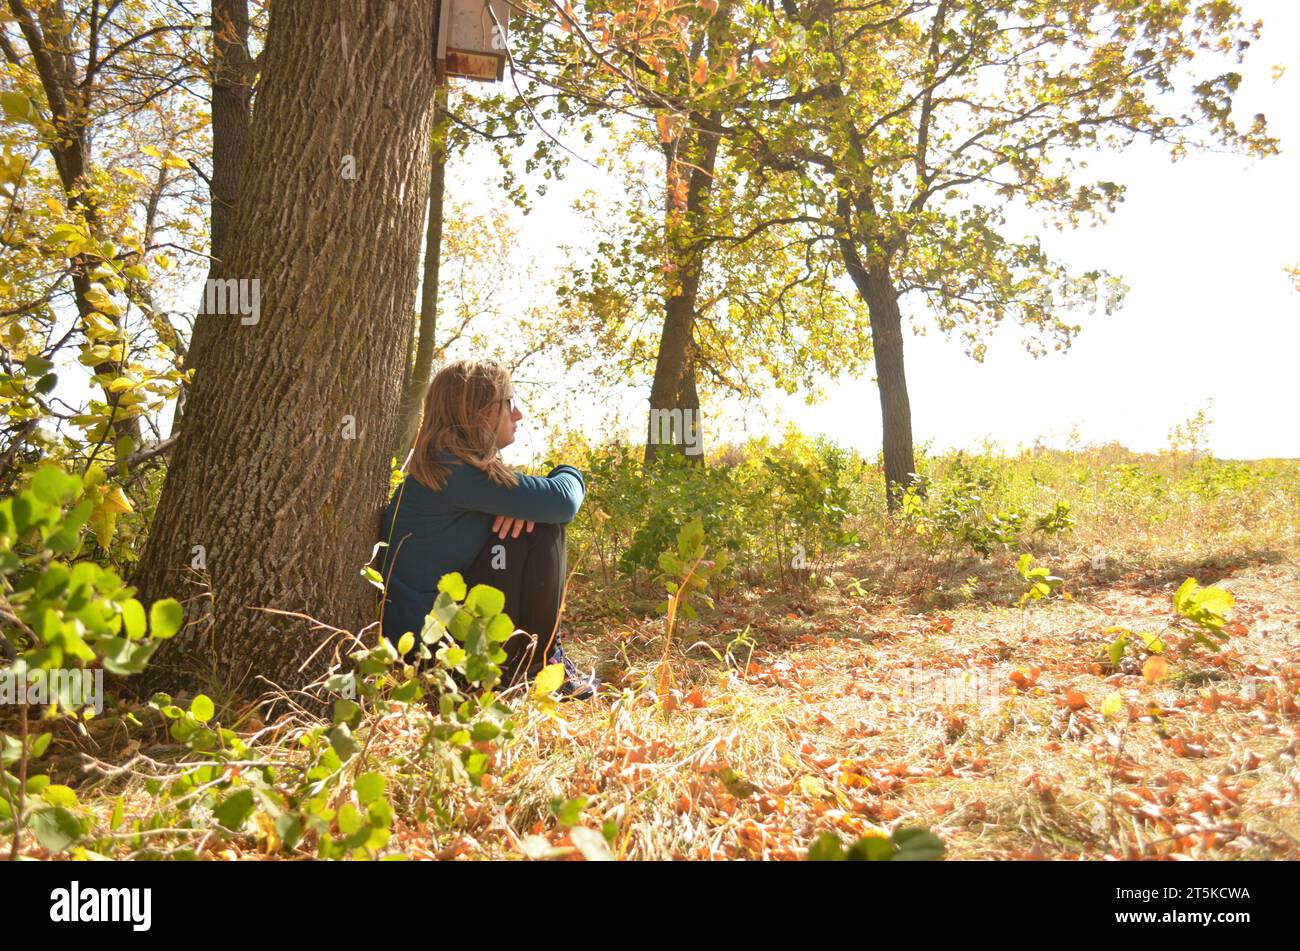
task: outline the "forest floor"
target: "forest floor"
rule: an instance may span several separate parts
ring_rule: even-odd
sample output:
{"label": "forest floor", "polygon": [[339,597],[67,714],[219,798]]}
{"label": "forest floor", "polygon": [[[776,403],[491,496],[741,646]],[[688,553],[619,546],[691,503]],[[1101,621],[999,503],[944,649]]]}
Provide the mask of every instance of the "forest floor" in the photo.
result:
{"label": "forest floor", "polygon": [[[560,721],[533,722],[526,742],[504,758],[490,794],[497,806],[473,813],[464,837],[439,852],[445,857],[515,854],[528,833],[564,850],[572,843],[547,803],[574,799],[578,824],[618,824],[613,853],[624,858],[800,858],[817,833],[834,829],[845,841],[911,826],[926,826],[944,841],[947,858],[1300,858],[1300,565],[1276,551],[1123,567],[1083,559],[1054,565],[1071,597],[1014,606],[1023,587],[1006,557],[960,566],[950,578],[973,578],[961,595],[903,575],[866,588],[851,565],[831,576],[836,583],[799,597],[760,587],[732,594],[724,606],[692,623],[665,652],[663,623],[601,610],[599,588],[580,590],[566,633],[566,651],[597,666],[609,686],[599,702],[562,704]],[[1228,589],[1235,597],[1222,652],[1175,650],[1171,594],[1187,576]],[[1164,635],[1170,643],[1164,676],[1127,657],[1115,670],[1105,657],[1116,626]],[[626,592],[608,592],[606,604],[626,603]]]}
{"label": "forest floor", "polygon": [[[479,742],[490,764],[477,789],[427,759],[426,731],[415,728],[411,704],[377,703],[353,730],[364,750],[339,773],[379,775],[392,816],[369,855],[418,858],[802,859],[817,836],[830,830],[846,841],[923,826],[939,837],[949,859],[1300,858],[1300,563],[1292,522],[1272,520],[1273,534],[1254,526],[1231,537],[1215,529],[1172,535],[1153,547],[1139,532],[1128,549],[1097,559],[1094,536],[1046,544],[1036,553],[1069,594],[1016,606],[1025,585],[1015,571],[1016,551],[949,562],[874,543],[809,587],[738,586],[698,618],[678,625],[669,644],[649,590],[633,591],[626,579],[580,576],[570,589],[563,630],[566,653],[599,671],[605,686],[594,702],[514,703],[513,738]],[[62,720],[46,759],[61,802],[75,795],[96,832],[97,855],[169,854],[213,858],[309,857],[314,840],[286,849],[273,819],[259,811],[235,833],[217,829],[210,803],[161,816],[157,777],[178,775],[187,760],[158,711],[137,706],[77,731]],[[297,714],[268,721],[218,701],[217,718],[248,744],[247,762],[276,763],[282,780],[308,772],[313,722]],[[1187,577],[1232,593],[1222,650],[1185,649],[1170,599]],[[1117,627],[1162,636],[1164,665],[1127,656],[1115,667],[1106,655]],[[328,792],[332,809],[346,811],[359,785]],[[36,859],[55,855],[29,835],[22,851]],[[126,823],[162,822],[147,838],[122,826]]]}

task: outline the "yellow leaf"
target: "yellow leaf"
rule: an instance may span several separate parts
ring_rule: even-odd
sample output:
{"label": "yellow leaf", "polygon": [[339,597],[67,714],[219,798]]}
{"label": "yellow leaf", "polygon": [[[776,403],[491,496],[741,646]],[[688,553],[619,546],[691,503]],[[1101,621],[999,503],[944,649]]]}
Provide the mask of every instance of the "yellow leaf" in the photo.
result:
{"label": "yellow leaf", "polygon": [[161,158],[162,156],[158,149],[152,146],[145,145],[140,150],[145,154],[157,158]]}
{"label": "yellow leaf", "polygon": [[105,482],[107,478],[107,474],[103,466],[97,462],[93,462],[88,468],[86,475],[83,478],[83,483],[86,488],[92,488]]}
{"label": "yellow leaf", "polygon": [[121,316],[124,312],[123,307],[115,301],[102,287],[92,286],[86,293],[85,298],[96,310],[111,316]]}
{"label": "yellow leaf", "polygon": [[800,778],[798,784],[801,790],[807,795],[816,798],[822,798],[831,795],[819,777],[810,774],[806,774]]}
{"label": "yellow leaf", "polygon": [[56,199],[52,197],[45,197],[44,202],[48,209],[56,216],[63,216],[65,212],[63,205]]}
{"label": "yellow leaf", "polygon": [[106,317],[97,311],[89,311],[85,318],[88,328],[89,335],[92,339],[99,336],[117,336],[118,328]]}
{"label": "yellow leaf", "polygon": [[134,511],[132,504],[120,486],[112,486],[105,494],[101,504],[117,513],[128,514]]}
{"label": "yellow leaf", "polygon": [[190,167],[188,162],[183,158],[171,152],[162,163],[164,167],[183,169],[187,169]]}
{"label": "yellow leaf", "polygon": [[1124,708],[1123,698],[1120,692],[1116,691],[1107,695],[1101,706],[1101,712],[1104,717],[1109,718],[1117,716]]}
{"label": "yellow leaf", "polygon": [[565,669],[563,664],[552,664],[543,668],[536,678],[534,685],[534,693],[538,695],[549,695],[559,688],[564,683]]}
{"label": "yellow leaf", "polygon": [[116,518],[118,513],[106,504],[101,504],[93,510],[89,520],[89,525],[100,547],[104,549],[108,548],[114,534]]}

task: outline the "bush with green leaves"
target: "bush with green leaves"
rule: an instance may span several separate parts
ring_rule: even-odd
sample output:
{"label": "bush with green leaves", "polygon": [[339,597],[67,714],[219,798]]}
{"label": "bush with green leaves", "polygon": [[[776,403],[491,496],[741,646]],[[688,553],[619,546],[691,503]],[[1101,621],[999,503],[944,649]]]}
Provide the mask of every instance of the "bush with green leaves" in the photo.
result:
{"label": "bush with green leaves", "polygon": [[707,466],[676,452],[663,453],[649,468],[641,464],[639,448],[615,445],[589,451],[578,463],[588,477],[588,500],[573,529],[576,546],[591,550],[607,583],[615,569],[634,580],[657,569],[659,553],[672,547],[679,527],[699,518],[714,550],[729,554],[729,567],[718,574],[719,586],[742,566],[751,582],[770,576],[781,583],[812,580],[835,555],[858,542],[850,517],[866,505],[866,463],[858,455],[824,440],[807,440],[792,430],[778,446],[761,439],[722,451]]}
{"label": "bush with green leaves", "polygon": [[[484,744],[513,740],[512,710],[491,688],[500,681],[501,644],[513,631],[500,591],[483,585],[467,590],[461,575],[452,573],[440,580],[438,597],[423,626],[418,644],[411,632],[396,646],[380,634],[374,646],[353,652],[351,671],[332,674],[322,686],[334,695],[330,722],[310,725],[296,737],[306,759],[275,764],[248,762],[252,750],[233,731],[212,725],[213,707],[207,697],[197,697],[186,711],[158,693],[150,704],[169,720],[171,737],[206,759],[170,781],[152,779],[150,789],[160,804],[144,825],[132,825],[131,834],[144,835],[155,822],[159,828],[204,830],[214,825],[228,840],[250,840],[275,852],[296,853],[310,848],[318,858],[401,858],[385,851],[392,833],[394,810],[384,772],[369,767],[376,715],[401,711],[410,730],[422,739],[416,752],[383,764],[386,771],[413,769],[422,782],[412,799],[416,818],[451,826],[444,802],[447,788],[480,788],[490,763]],[[543,707],[554,709],[555,670],[547,667],[547,683],[539,677],[531,693]],[[413,648],[416,665],[402,660]]]}
{"label": "bush with green leaves", "polygon": [[1050,569],[1044,566],[1031,567],[1035,559],[1027,553],[1021,553],[1016,565],[1016,572],[1028,587],[1017,602],[1022,608],[1027,602],[1047,599],[1053,594],[1059,592],[1065,594],[1062,588],[1065,580],[1053,574]]}
{"label": "bush with green leaves", "polygon": [[785,579],[789,567],[794,569],[792,576],[798,580],[812,582],[823,572],[830,559],[859,542],[857,534],[849,527],[850,510],[854,503],[855,488],[862,466],[852,465],[852,454],[823,441],[815,444],[804,459],[789,454],[763,454],[762,464],[767,475],[768,488],[766,504],[760,504],[753,511],[765,512],[770,519],[780,578]]}
{"label": "bush with green leaves", "polygon": [[1017,545],[1029,530],[1049,536],[1061,535],[1073,530],[1075,522],[1069,503],[1054,499],[1051,508],[1036,515],[1025,486],[1013,485],[1011,476],[986,457],[968,458],[959,452],[956,457],[929,465],[934,474],[919,474],[916,480],[904,490],[900,498],[901,521],[932,551],[946,550],[950,557],[967,550],[987,559],[996,551]]}
{"label": "bush with green leaves", "polygon": [[[33,736],[29,729],[29,707],[43,708],[40,722],[62,715],[85,716],[92,700],[81,687],[91,681],[76,674],[97,669],[121,676],[141,673],[161,641],[176,635],[184,618],[180,603],[170,598],[157,601],[147,611],[114,571],[88,561],[74,561],[104,499],[97,480],[84,480],[51,463],[36,469],[25,488],[0,502],[0,647],[5,655],[0,672],[9,684],[24,683],[22,702],[16,705],[21,727],[17,737],[4,735],[0,758],[0,832],[21,841],[23,829],[30,829],[45,847],[57,850],[80,837],[83,822],[74,812],[77,797],[67,786],[51,783],[49,775],[32,773],[33,764],[45,754],[53,734],[46,731]],[[27,703],[31,686],[44,702]]]}
{"label": "bush with green leaves", "polygon": [[707,593],[708,586],[715,576],[726,568],[730,557],[724,550],[711,559],[707,559],[706,532],[701,520],[696,518],[682,526],[678,531],[675,545],[660,553],[658,562],[669,598],[658,606],[657,612],[674,616],[678,613],[688,619],[696,619],[697,613],[692,601],[697,596],[712,608],[712,602]]}
{"label": "bush with green leaves", "polygon": [[[288,742],[260,746],[218,722],[215,704],[202,693],[183,705],[160,692],[147,705],[181,753],[175,762],[147,758],[134,766],[152,800],[147,814],[130,818],[124,796],[118,796],[107,816],[81,803],[73,790],[34,768],[50,751],[53,731],[32,729],[27,703],[15,707],[20,729],[0,735],[0,834],[21,855],[35,842],[48,851],[83,858],[119,857],[193,859],[224,843],[288,855],[310,852],[320,858],[401,857],[386,851],[395,818],[386,774],[413,775],[419,784],[407,805],[419,820],[454,827],[446,806],[448,791],[480,788],[490,765],[492,744],[513,740],[512,709],[495,691],[505,656],[502,645],[514,632],[501,592],[484,585],[468,590],[459,574],[442,578],[437,599],[421,630],[395,646],[385,638],[354,653],[350,670],[333,674],[319,686],[333,696],[330,720],[296,727]],[[125,676],[143,671],[160,640],[175,635],[184,619],[180,604],[169,598],[146,610],[112,570],[90,562],[68,562],[82,547],[99,496],[95,485],[52,465],[36,470],[25,490],[0,502],[0,615],[5,674],[36,677],[60,667],[99,668]],[[378,717],[399,711],[421,739],[418,749],[380,772],[371,752]],[[534,682],[528,696],[545,712],[554,713],[564,668],[552,664]],[[34,722],[72,713],[85,725],[87,698],[56,692]],[[134,711],[122,707],[102,718],[128,730],[148,727]],[[81,756],[109,777],[120,768]],[[417,664],[402,661],[412,647]]]}
{"label": "bush with green leaves", "polygon": [[1218,641],[1227,640],[1226,613],[1234,604],[1234,596],[1225,589],[1215,586],[1201,586],[1193,577],[1188,577],[1173,594],[1171,601],[1173,617],[1158,634],[1116,626],[1108,627],[1104,633],[1116,635],[1104,654],[1113,667],[1118,667],[1126,654],[1163,655],[1168,649],[1171,633],[1184,635],[1176,649],[1185,655],[1198,645],[1217,653],[1221,648]]}

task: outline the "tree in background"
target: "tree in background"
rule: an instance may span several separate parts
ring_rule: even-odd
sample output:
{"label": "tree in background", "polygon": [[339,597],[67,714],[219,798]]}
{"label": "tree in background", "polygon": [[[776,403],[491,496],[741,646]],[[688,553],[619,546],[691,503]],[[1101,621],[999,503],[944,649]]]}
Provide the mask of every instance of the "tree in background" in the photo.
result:
{"label": "tree in background", "polygon": [[845,271],[868,307],[883,426],[884,459],[892,506],[914,473],[912,422],[903,355],[901,297],[913,292],[923,300],[942,332],[962,334],[973,357],[981,359],[988,333],[1009,316],[1028,331],[1030,352],[1044,352],[1046,339],[1062,350],[1078,330],[1060,312],[1096,301],[1099,283],[1118,287],[1098,270],[1076,275],[1048,257],[1037,238],[1006,235],[1003,211],[1014,201],[1048,213],[1059,228],[1112,212],[1125,191],[1117,182],[1074,183],[1075,154],[1097,144],[1120,150],[1140,139],[1169,145],[1172,159],[1215,142],[1259,156],[1277,151],[1260,114],[1242,132],[1232,118],[1232,101],[1241,75],[1210,63],[1217,54],[1239,62],[1260,28],[1244,21],[1234,2],[1131,3],[1114,0],[882,0],[862,5],[827,0],[783,0],[770,14],[773,30],[787,38],[771,60],[789,93],[729,119],[724,129],[755,184],[770,189],[777,177],[816,222],[812,227],[838,250]]}
{"label": "tree in background", "polygon": [[[179,382],[176,329],[151,307],[150,286],[170,264],[150,257],[156,246],[184,234],[185,226],[176,208],[192,191],[194,179],[179,153],[198,137],[204,121],[194,113],[186,88],[200,65],[188,43],[196,25],[193,16],[165,0],[66,3],[47,0],[6,0],[0,20],[6,121],[1,179],[11,201],[3,245],[8,280],[0,281],[6,349],[50,388],[37,391],[17,382],[4,407],[8,431],[0,478],[7,481],[19,451],[41,451],[50,441],[38,433],[38,419],[61,421],[81,428],[93,448],[83,465],[127,457],[143,448],[150,409],[157,412]],[[68,413],[57,409],[55,364],[72,345],[79,348],[78,362],[91,369],[104,398]],[[133,332],[133,308],[143,320],[144,333]],[[22,373],[10,362],[4,372],[15,378]]]}

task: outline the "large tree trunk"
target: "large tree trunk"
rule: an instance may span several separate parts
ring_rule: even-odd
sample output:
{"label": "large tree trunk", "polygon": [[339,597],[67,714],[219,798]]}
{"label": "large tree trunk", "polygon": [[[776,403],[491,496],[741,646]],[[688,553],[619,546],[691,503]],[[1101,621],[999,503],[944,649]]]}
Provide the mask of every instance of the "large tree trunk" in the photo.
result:
{"label": "large tree trunk", "polygon": [[865,266],[852,240],[842,237],[838,241],[848,273],[868,307],[882,418],[883,444],[888,509],[896,510],[903,490],[913,482],[915,469],[910,407],[904,368],[902,324],[897,292],[888,273],[888,260],[879,257],[872,259],[881,263]]}
{"label": "large tree trunk", "polygon": [[[694,328],[697,315],[697,301],[705,247],[698,235],[707,217],[720,136],[701,128],[716,129],[720,116],[715,112],[705,118],[692,114],[692,127],[685,132],[695,146],[686,153],[690,168],[684,212],[673,207],[670,193],[666,209],[670,247],[677,275],[665,304],[665,315],[650,398],[645,463],[651,465],[668,436],[675,451],[685,453],[691,461],[703,464],[703,430],[697,391]],[[671,426],[660,425],[661,414],[671,414]],[[673,175],[673,156],[668,154],[669,183]]]}
{"label": "large tree trunk", "polygon": [[[436,335],[441,252],[444,216],[445,177],[447,154],[447,135],[450,124],[447,111],[449,87],[439,68],[434,132],[432,138],[428,222],[426,231],[418,328],[418,337],[415,331],[416,321],[411,321],[411,334],[408,338],[406,372],[403,383],[403,401],[400,413],[399,438],[394,450],[398,458],[403,460],[414,441],[421,415],[423,400],[431,375],[433,361],[437,352]],[[414,337],[414,365],[409,361]]]}
{"label": "large tree trunk", "polygon": [[[324,635],[302,620],[257,608],[306,613],[340,628],[356,630],[374,621],[373,590],[358,576],[375,543],[372,514],[384,503],[396,426],[407,332],[416,286],[419,241],[427,193],[434,86],[434,0],[340,0],[331,3],[279,2],[272,7],[263,74],[235,210],[223,253],[226,278],[260,282],[259,320],[205,313],[196,321],[195,376],[185,423],[135,582],[146,600],[174,594],[189,598],[189,626],[157,653],[141,689],[206,687],[251,693],[265,688],[258,675],[287,688],[301,687],[322,673],[329,651],[304,664]],[[210,587],[210,607],[193,587],[195,580]],[[344,175],[346,156],[355,161],[355,178]]]}

